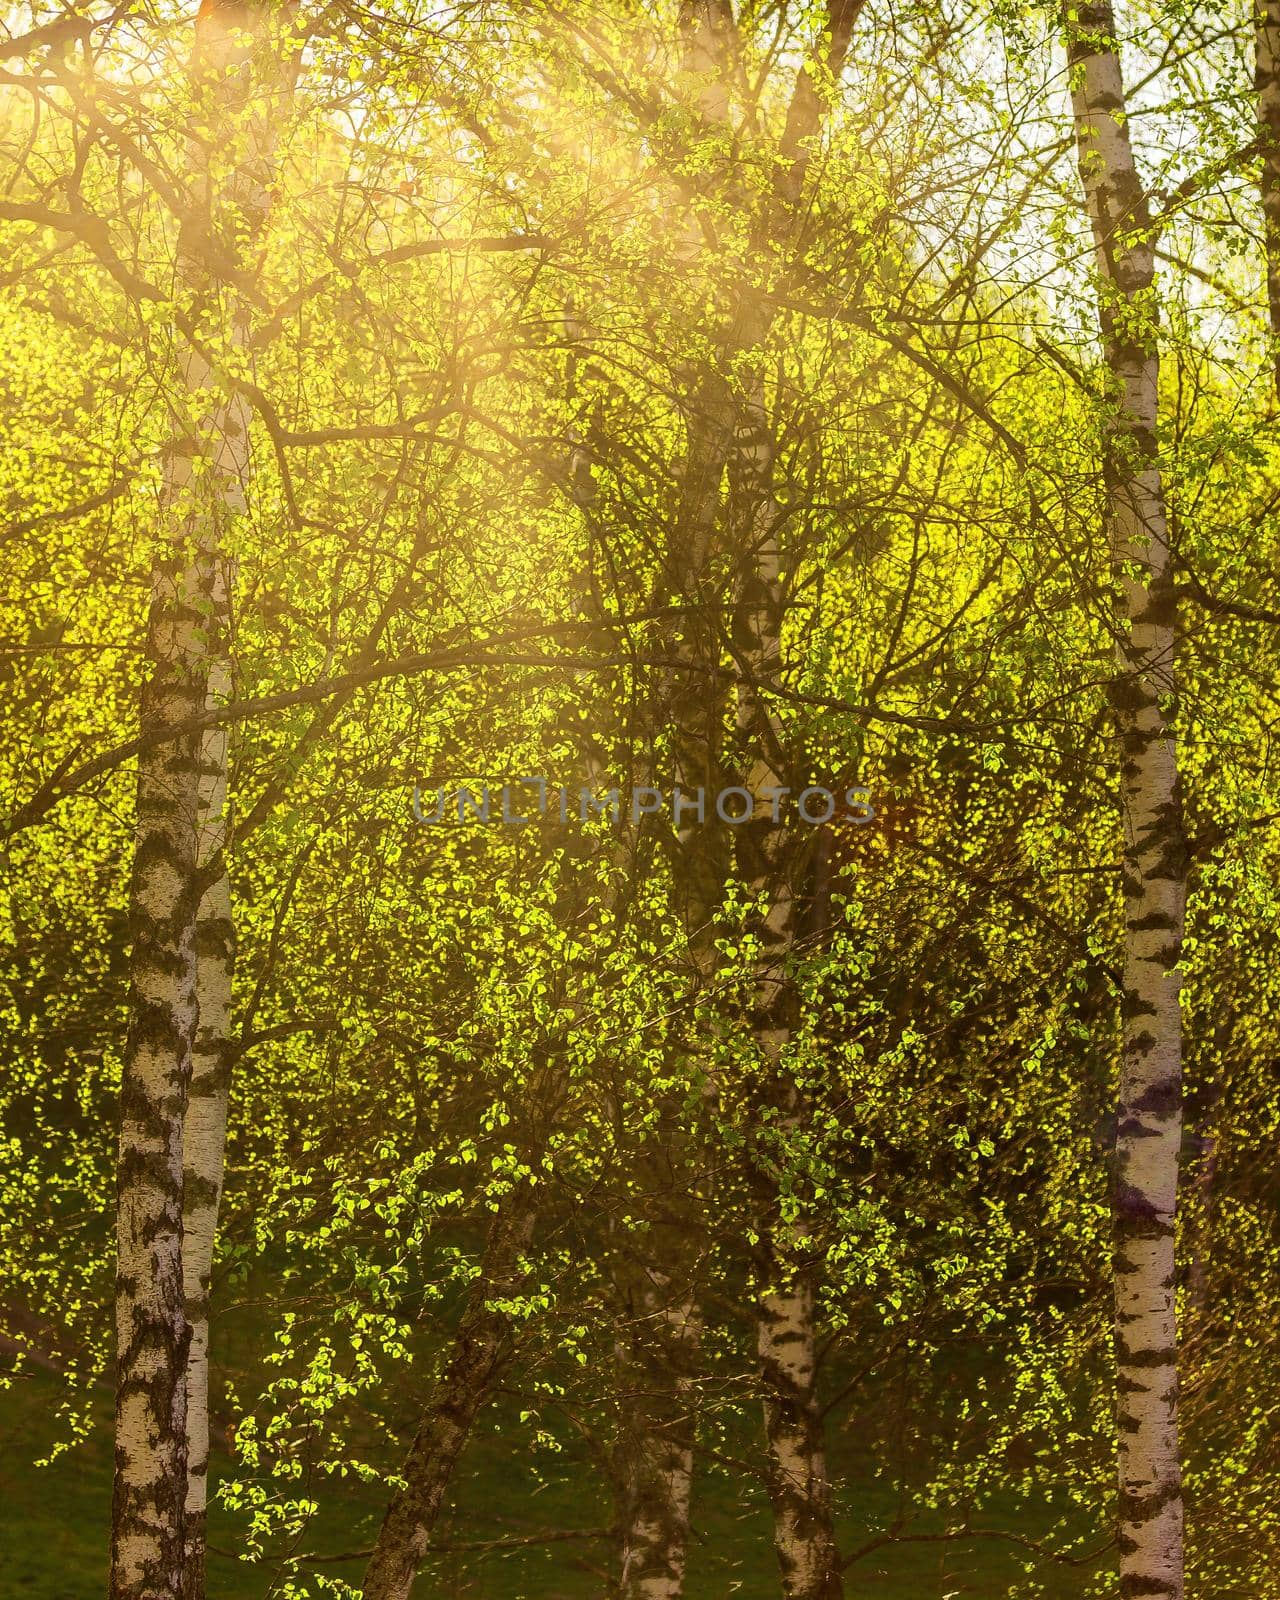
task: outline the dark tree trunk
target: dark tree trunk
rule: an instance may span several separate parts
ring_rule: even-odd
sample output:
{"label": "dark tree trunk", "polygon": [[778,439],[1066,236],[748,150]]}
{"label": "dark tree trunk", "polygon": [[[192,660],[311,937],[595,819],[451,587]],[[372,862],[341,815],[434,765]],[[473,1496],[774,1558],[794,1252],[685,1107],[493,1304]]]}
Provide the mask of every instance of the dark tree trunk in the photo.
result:
{"label": "dark tree trunk", "polygon": [[400,1474],[407,1485],[392,1497],[363,1577],[363,1600],[407,1600],[425,1556],[452,1474],[478,1415],[515,1350],[513,1319],[499,1302],[516,1292],[521,1276],[521,1259],[532,1238],[536,1215],[536,1191],[521,1186],[499,1208],[487,1238],[479,1276],[474,1283],[446,1365],[435,1386]]}

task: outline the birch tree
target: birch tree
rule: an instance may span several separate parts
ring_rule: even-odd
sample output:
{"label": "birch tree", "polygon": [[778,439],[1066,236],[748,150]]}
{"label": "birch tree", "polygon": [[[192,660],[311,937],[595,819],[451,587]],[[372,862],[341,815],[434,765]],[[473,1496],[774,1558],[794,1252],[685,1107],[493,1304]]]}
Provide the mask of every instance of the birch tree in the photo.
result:
{"label": "birch tree", "polygon": [[[228,1099],[233,1055],[232,1018],[235,937],[227,853],[230,842],[227,810],[228,728],[220,723],[202,734],[200,758],[198,871],[203,884],[195,932],[197,1027],[193,1042],[190,1089],[183,1129],[183,1270],[185,1310],[191,1331],[187,1362],[187,1489],[184,1518],[185,1600],[200,1600],[204,1592],[206,1511],[209,1459],[209,1329],[211,1278],[225,1158]],[[201,14],[196,88],[207,98],[196,114],[208,124],[193,140],[190,155],[206,187],[191,220],[215,238],[224,268],[215,278],[198,234],[180,268],[189,289],[203,301],[212,298],[225,334],[225,359],[232,370],[247,359],[253,316],[242,282],[254,272],[272,200],[276,145],[287,111],[297,56],[289,31],[295,6],[206,5]],[[235,388],[208,415],[204,436],[209,442],[208,486],[214,530],[208,598],[206,707],[217,708],[231,700],[235,557],[229,532],[248,509],[251,413],[245,393]]]}
{"label": "birch tree", "polygon": [[1276,393],[1280,399],[1280,4],[1275,0],[1254,0],[1255,81],[1261,152],[1260,198],[1263,216],[1264,260],[1271,339],[1273,343],[1273,368]]}
{"label": "birch tree", "polygon": [[[667,580],[684,616],[666,643],[671,654],[689,663],[666,684],[663,716],[672,729],[673,781],[684,793],[716,794],[727,768],[723,746],[727,708],[714,686],[725,643],[752,674],[771,682],[779,663],[781,620],[776,504],[770,499],[770,429],[758,365],[773,317],[763,286],[744,277],[721,288],[727,303],[716,336],[716,367],[689,393],[690,431],[682,477],[684,494],[669,546]],[[652,1329],[653,1356],[640,1365],[651,1415],[634,1442],[620,1593],[641,1600],[670,1600],[682,1591],[694,1446],[690,1412],[700,1320],[687,1288],[693,1221],[672,1201],[653,1241],[667,1244],[666,1259],[649,1250],[629,1309],[638,1327]],[[780,1286],[787,1308],[766,1296],[757,1334],[765,1382],[770,1491],[776,1514],[776,1543],[788,1596],[840,1592],[813,1384],[813,1306]],[[721,179],[749,242],[749,273],[787,259],[798,243],[797,208],[833,83],[838,82],[861,4],[853,0],[823,8],[817,44],[796,76],[772,170],[760,195],[740,169]],[[715,933],[730,865],[721,829],[689,808],[672,841],[672,868],[694,984],[705,991],[717,974]],[[685,65],[708,146],[731,130],[732,89],[746,52],[741,22],[727,5],[686,3],[680,13]],[[723,541],[749,571],[730,641],[724,638],[717,543]],[[654,1186],[666,1196],[697,1187],[688,1161],[668,1160]],[[769,879],[778,896],[768,920],[791,936],[793,907],[788,888]],[[753,795],[768,786],[775,762],[762,753],[748,783]],[[776,750],[776,727],[755,721],[758,701],[746,715],[765,750]],[[745,357],[749,374],[745,396],[727,379]],[[725,472],[737,479],[728,508],[720,497]],[[778,1043],[772,1024],[759,1023],[766,1051]],[[694,233],[687,247],[694,268],[704,244]],[[771,936],[767,963],[778,956]]]}
{"label": "birch tree", "polygon": [[[202,1595],[207,1452],[208,1292],[225,1135],[231,966],[230,898],[225,863],[226,733],[170,733],[228,693],[229,525],[244,509],[248,462],[248,407],[210,348],[223,327],[232,366],[248,332],[244,302],[228,280],[253,267],[248,255],[266,214],[279,109],[262,83],[265,11],[215,0],[198,13],[190,68],[192,185],[185,203],[177,246],[176,405],[184,430],[168,454],[163,507],[167,547],[155,569],[139,733],[149,743],[139,759],[137,826],[131,905],[133,933],[130,1018],[122,1086],[118,1213],[116,1474],[112,1536],[112,1595]],[[287,56],[269,49],[275,85]],[[287,27],[292,7],[275,15]]]}
{"label": "birch tree", "polygon": [[[815,837],[775,822],[775,796],[805,790],[804,758],[759,686],[778,684],[786,669],[787,563],[780,539],[785,516],[775,493],[776,434],[766,399],[762,349],[771,323],[760,288],[743,305],[744,345],[754,350],[738,430],[734,494],[738,572],[733,623],[734,653],[746,672],[736,706],[740,740],[750,756],[743,786],[752,797],[753,815],[739,835],[737,869],[763,911],[754,929],[759,945],[749,1020],[766,1077],[757,1183],[760,1191],[762,1248],[757,1270],[756,1346],[763,1392],[768,1485],[782,1589],[788,1600],[837,1600],[843,1592],[817,1392],[814,1242],[806,1225],[785,1220],[777,1178],[788,1138],[802,1123],[803,1099],[786,1058],[798,1017],[794,965],[816,898]],[[756,254],[764,260],[802,249],[801,204],[815,147],[844,67],[862,0],[827,6],[816,45],[798,73],[779,147],[778,167],[753,231]]]}
{"label": "birch tree", "polygon": [[[618,1241],[619,1289],[626,1331],[619,1348],[618,1380],[625,1396],[622,1525],[618,1589],[619,1600],[678,1600],[684,1589],[697,1426],[697,1378],[702,1332],[696,1285],[698,1257],[705,1247],[705,1193],[698,1137],[682,1095],[669,1092],[637,1158],[636,1180],[646,1218],[640,1236]],[[719,356],[723,335],[718,329],[716,365],[691,364],[681,376],[685,431],[677,503],[665,533],[655,598],[674,609],[663,634],[664,654],[678,665],[660,678],[652,721],[654,742],[665,738],[672,787],[689,796],[714,796],[719,787],[725,699],[719,668],[716,551],[722,478],[732,447],[733,404]],[[681,957],[692,994],[704,993],[715,975],[716,921],[728,865],[723,832],[706,812],[690,804],[665,841],[683,944]],[[681,0],[677,21],[680,85],[693,117],[690,143],[716,165],[718,144],[729,128],[736,41],[732,6],[724,0]],[[702,271],[703,220],[683,214],[679,250],[694,275]]]}
{"label": "birch tree", "polygon": [[1152,219],[1128,132],[1125,93],[1113,10],[1107,3],[1071,8],[1063,13],[1080,176],[1096,248],[1098,312],[1109,385],[1103,422],[1104,524],[1118,597],[1116,668],[1110,692],[1120,776],[1125,934],[1122,1004],[1123,1037],[1117,1111],[1113,1212],[1121,1594],[1182,1598],[1183,1588],[1183,1508],[1178,1426],[1178,1364],[1175,1295],[1175,1220],[1182,1135],[1179,973],[1188,865],[1171,703],[1177,686],[1174,656],[1176,613],[1170,544],[1159,461],[1159,359]]}

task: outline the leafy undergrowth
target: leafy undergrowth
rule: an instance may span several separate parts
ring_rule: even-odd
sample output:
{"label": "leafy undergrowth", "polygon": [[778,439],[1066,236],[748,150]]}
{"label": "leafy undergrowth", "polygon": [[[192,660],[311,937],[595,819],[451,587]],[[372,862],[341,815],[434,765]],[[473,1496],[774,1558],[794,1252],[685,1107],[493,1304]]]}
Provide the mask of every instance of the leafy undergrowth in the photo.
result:
{"label": "leafy undergrowth", "polygon": [[[580,1600],[599,1595],[610,1552],[606,1539],[582,1537],[527,1544],[517,1542],[547,1532],[586,1534],[606,1527],[610,1513],[604,1480],[579,1471],[532,1473],[525,1450],[512,1451],[501,1414],[494,1414],[467,1457],[457,1482],[457,1505],[439,1534],[444,1544],[469,1547],[437,1554],[418,1585],[421,1600]],[[95,1600],[103,1593],[110,1486],[109,1398],[104,1390],[89,1440],[43,1469],[30,1465],[50,1441],[59,1381],[48,1373],[24,1375],[0,1399],[0,1570],[5,1573],[5,1593],[26,1600]],[[687,1593],[689,1600],[776,1600],[778,1588],[769,1541],[768,1515],[756,1484],[736,1484],[721,1474],[707,1474],[700,1485]],[[1020,1571],[1013,1547],[994,1540],[886,1544],[859,1560],[849,1575],[849,1592],[885,1600],[946,1600],[969,1594],[995,1600],[1012,1592]],[[298,1550],[332,1557],[368,1548],[380,1506],[379,1495],[358,1485],[332,1484],[325,1489],[322,1514]],[[214,1600],[263,1600],[286,1593],[279,1562],[254,1566],[234,1558],[240,1529],[226,1511],[212,1512],[209,1592]],[[862,1488],[844,1495],[842,1536],[847,1550],[869,1543],[891,1514],[891,1498],[855,1460],[835,1463]],[[1047,1597],[1080,1593],[1082,1574],[1070,1569],[1041,1575]],[[362,1563],[358,1554],[348,1561],[327,1559],[315,1570],[356,1583]],[[475,1544],[501,1540],[507,1544],[481,1554]]]}

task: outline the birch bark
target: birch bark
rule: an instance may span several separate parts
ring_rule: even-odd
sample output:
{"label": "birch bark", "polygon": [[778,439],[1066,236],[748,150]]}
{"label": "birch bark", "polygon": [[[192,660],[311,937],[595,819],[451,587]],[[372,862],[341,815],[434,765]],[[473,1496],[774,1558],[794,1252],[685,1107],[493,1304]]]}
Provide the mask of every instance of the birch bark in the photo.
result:
{"label": "birch bark", "polygon": [[[676,785],[714,795],[720,785],[727,704],[715,685],[724,644],[713,560],[718,532],[748,573],[735,605],[735,641],[750,670],[773,679],[780,663],[782,615],[776,505],[771,496],[772,438],[760,382],[751,379],[746,397],[735,396],[728,378],[738,357],[764,344],[773,316],[760,289],[746,284],[726,311],[720,368],[694,390],[682,505],[666,581],[686,615],[666,649],[696,669],[673,675],[666,692]],[[812,1281],[797,1265],[805,1246],[795,1237],[764,1266],[756,1338],[766,1398],[766,1432],[777,1549],[786,1595],[833,1597],[841,1591],[815,1386]],[[623,1549],[623,1600],[675,1600],[682,1590],[694,1443],[687,1396],[693,1397],[698,1322],[693,1305],[671,1292],[676,1271],[692,1279],[682,1255],[696,1234],[692,1216],[695,1175],[688,1169],[689,1215],[666,1272],[647,1273],[658,1298],[648,1321],[669,1340],[667,1388],[648,1440],[641,1431],[635,1457],[645,1482],[629,1485],[632,1514]],[[816,47],[798,75],[780,145],[781,162],[753,225],[755,264],[784,252],[797,224],[795,211],[827,105],[822,89],[841,74],[861,0],[833,0]],[[691,815],[675,839],[673,865],[694,984],[705,985],[715,976],[716,954],[712,936],[729,865],[721,831]],[[793,939],[795,858],[775,862],[777,840],[746,872],[754,888],[768,887],[766,976],[752,1026],[775,1070],[790,1029],[782,1015],[791,991],[776,975]],[[708,126],[727,123],[736,46],[732,9],[718,0],[692,0],[681,8],[685,70],[693,80],[699,109]],[[738,711],[763,753],[748,784],[754,794],[778,778],[778,731],[755,700]],[[723,477],[736,467],[740,483],[727,529],[721,527]],[[776,1241],[777,1193],[764,1200],[764,1234]],[[754,824],[741,832],[761,837]]]}
{"label": "birch bark", "polygon": [[628,1421],[622,1514],[623,1530],[618,1592],[626,1600],[678,1600],[684,1586],[697,1424],[697,1385],[702,1326],[693,1284],[693,1248],[698,1236],[690,1231],[690,1206],[687,1175],[678,1167],[672,1192],[666,1199],[667,1216],[652,1227],[641,1250],[626,1263],[620,1287],[626,1334],[618,1366],[627,1390]]}
{"label": "birch bark", "polygon": [[1117,663],[1111,694],[1120,765],[1125,913],[1125,952],[1113,1218],[1121,1595],[1183,1597],[1183,1495],[1178,1434],[1178,1369],[1175,1294],[1175,1216],[1182,1123],[1179,962],[1185,904],[1187,861],[1174,730],[1168,717],[1176,685],[1174,653],[1176,602],[1158,453],[1159,375],[1152,224],[1128,134],[1124,89],[1112,8],[1105,3],[1063,9],[1080,174],[1097,253],[1100,328],[1113,391],[1103,437],[1106,530],[1118,596]]}
{"label": "birch bark", "polygon": [[[222,1165],[229,972],[229,894],[223,868],[202,895],[205,870],[221,860],[226,734],[172,738],[140,755],[131,909],[130,1016],[122,1081],[117,1217],[117,1400],[110,1582],[113,1600],[203,1594],[203,1495],[207,1454],[207,1283]],[[211,307],[227,327],[232,346],[243,340],[243,310],[218,304],[218,256],[237,258],[264,215],[268,191],[261,168],[264,135],[274,141],[274,107],[245,128],[236,119],[253,100],[255,31],[269,15],[284,20],[292,11],[202,0],[191,61],[193,190],[178,243],[177,386],[190,423],[190,436],[168,455],[164,499],[170,542],[154,573],[139,732],[154,735],[198,713],[228,688],[219,638],[229,599],[223,550],[229,520],[242,510],[248,431],[244,401],[228,392],[196,330]],[[229,143],[235,152],[225,184],[215,173]]]}
{"label": "birch bark", "polygon": [[[139,758],[135,844],[130,893],[131,936],[129,1015],[121,1083],[117,1199],[115,1478],[113,1492],[109,1592],[113,1600],[173,1600],[183,1592],[183,1519],[187,1482],[185,1369],[190,1338],[184,1310],[182,1259],[182,1133],[196,1020],[197,818],[199,791],[199,740],[185,735],[148,748]],[[204,709],[207,671],[203,635],[208,593],[209,518],[188,469],[174,463],[167,488],[166,513],[173,520],[168,549],[154,571],[139,727],[142,736],[163,733]]]}
{"label": "birch bark", "polygon": [[[188,1477],[184,1524],[185,1600],[201,1600],[205,1587],[205,1547],[209,1454],[209,1328],[212,1267],[224,1172],[226,1130],[232,1058],[231,1028],[234,964],[234,929],[230,881],[224,859],[228,838],[226,803],[228,742],[225,727],[206,732],[201,751],[199,862],[201,871],[215,873],[200,902],[195,938],[198,1024],[193,1046],[191,1086],[183,1132],[183,1268],[185,1309],[190,1329],[186,1382],[187,1404]],[[224,563],[215,583],[214,604],[219,623],[217,652],[210,666],[207,700],[210,706],[231,699],[231,675],[228,657],[229,581]]]}
{"label": "birch bark", "polygon": [[[646,1233],[619,1248],[618,1278],[627,1331],[619,1349],[619,1380],[627,1399],[620,1563],[617,1593],[621,1600],[679,1600],[685,1580],[697,1421],[697,1374],[702,1326],[693,1286],[702,1231],[697,1154],[681,1108],[671,1107],[637,1163],[636,1181],[650,1216]],[[682,610],[665,632],[663,654],[683,665],[662,676],[653,730],[669,734],[673,788],[691,798],[717,792],[726,701],[717,671],[722,649],[712,568],[723,478],[733,448],[733,409],[729,386],[720,370],[690,373],[685,398],[687,425],[679,504],[667,538],[659,596]],[[691,805],[678,818],[669,849],[674,897],[682,925],[688,980],[695,993],[711,982],[716,966],[715,919],[723,899],[728,860],[721,828]],[[734,22],[728,0],[682,0],[678,17],[682,69],[703,128],[713,131],[728,122]],[[686,252],[696,257],[702,236],[690,232]]]}
{"label": "birch bark", "polygon": [[756,1276],[756,1343],[764,1403],[768,1490],[774,1516],[774,1541],[785,1600],[838,1600],[844,1590],[832,1518],[823,1429],[816,1388],[816,1313],[813,1275],[815,1242],[805,1222],[785,1220],[777,1174],[791,1138],[803,1125],[804,1098],[786,1058],[798,1017],[794,965],[803,910],[813,897],[814,840],[772,821],[771,791],[805,788],[787,754],[787,735],[753,684],[778,679],[783,664],[785,605],[782,562],[776,538],[781,513],[772,492],[773,438],[762,394],[757,387],[751,395],[739,469],[745,503],[751,508],[751,530],[735,618],[735,639],[747,682],[739,693],[739,733],[755,754],[744,784],[755,800],[753,819],[741,828],[738,841],[738,871],[766,909],[756,930],[760,941],[749,1020],[763,1063],[762,1100],[770,1115],[768,1136],[776,1148],[760,1148],[755,1174],[761,1243]]}
{"label": "birch bark", "polygon": [[[738,833],[738,872],[766,909],[756,930],[760,941],[751,1011],[751,1026],[763,1063],[763,1100],[779,1150],[761,1150],[755,1176],[761,1245],[756,1271],[756,1345],[764,1403],[766,1477],[774,1518],[774,1543],[785,1600],[840,1600],[844,1585],[833,1521],[817,1375],[814,1238],[805,1222],[785,1220],[776,1166],[804,1119],[804,1096],[786,1060],[798,1016],[794,968],[801,925],[815,898],[814,838],[773,822],[770,792],[804,789],[807,779],[788,747],[788,735],[755,685],[778,680],[785,666],[786,569],[778,534],[784,520],[774,485],[776,443],[762,377],[753,372],[742,409],[736,462],[738,581],[734,619],[735,650],[745,674],[737,705],[739,741],[753,756],[743,784],[754,798],[753,817]],[[816,48],[798,74],[781,145],[782,163],[757,233],[758,257],[793,243],[813,149],[828,110],[820,86],[835,86],[841,77],[863,0],[832,0]],[[758,296],[743,308],[747,347],[764,344],[771,320]]]}
{"label": "birch bark", "polygon": [[[199,860],[204,887],[196,928],[197,1021],[184,1140],[184,1299],[191,1332],[187,1365],[188,1480],[185,1514],[185,1600],[201,1600],[204,1595],[209,1444],[209,1326],[211,1275],[223,1181],[232,1056],[231,1029],[234,968],[234,925],[226,853],[230,842],[227,809],[228,735],[226,727],[207,730],[201,748]],[[200,13],[201,66],[209,81],[211,145],[192,151],[206,174],[225,162],[225,177],[208,183],[202,215],[226,258],[242,273],[254,269],[272,204],[279,130],[292,93],[297,57],[287,33],[297,9],[293,4],[274,6],[204,0]],[[231,699],[232,675],[230,656],[235,562],[226,549],[228,527],[246,511],[251,469],[249,407],[241,394],[232,391],[210,413],[208,433],[212,446],[211,488],[220,524],[212,591],[207,705]],[[253,327],[249,301],[226,279],[216,285],[231,362],[246,356]],[[189,275],[193,283],[210,274],[196,240]]]}
{"label": "birch bark", "polygon": [[1273,370],[1276,395],[1280,401],[1280,0],[1255,0],[1255,82],[1262,151],[1260,196],[1263,213],[1266,275],[1270,330],[1273,343]]}

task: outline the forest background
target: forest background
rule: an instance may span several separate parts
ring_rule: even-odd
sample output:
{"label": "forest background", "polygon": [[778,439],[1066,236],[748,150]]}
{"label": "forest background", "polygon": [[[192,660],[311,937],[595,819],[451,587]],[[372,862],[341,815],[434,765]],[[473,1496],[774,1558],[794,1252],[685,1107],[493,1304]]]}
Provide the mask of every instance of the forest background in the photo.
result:
{"label": "forest background", "polygon": [[[1277,826],[1273,729],[1280,662],[1280,0],[1244,6],[717,0],[150,4],[4,6],[0,54],[3,994],[0,1004],[0,1591],[137,1600],[320,1595],[716,1597],[1277,1595]],[[452,801],[534,775],[553,800],[521,827]],[[636,795],[735,788],[743,815],[646,810]]]}

